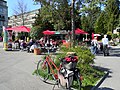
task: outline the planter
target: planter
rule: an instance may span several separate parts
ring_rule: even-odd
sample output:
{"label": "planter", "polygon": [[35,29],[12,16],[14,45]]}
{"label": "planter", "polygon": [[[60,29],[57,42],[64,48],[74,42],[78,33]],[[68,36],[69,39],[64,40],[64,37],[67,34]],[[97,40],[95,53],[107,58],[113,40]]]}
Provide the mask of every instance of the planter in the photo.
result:
{"label": "planter", "polygon": [[41,54],[41,53],[39,48],[35,48],[34,50],[34,54],[37,55]]}
{"label": "planter", "polygon": [[70,46],[70,42],[64,42],[63,45],[67,48],[71,47]]}

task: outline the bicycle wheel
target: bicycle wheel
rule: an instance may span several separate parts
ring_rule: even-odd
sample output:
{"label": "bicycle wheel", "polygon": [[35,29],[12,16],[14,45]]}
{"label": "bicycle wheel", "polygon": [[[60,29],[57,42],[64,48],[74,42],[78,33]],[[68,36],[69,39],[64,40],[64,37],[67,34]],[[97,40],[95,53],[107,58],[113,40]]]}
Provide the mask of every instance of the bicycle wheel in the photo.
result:
{"label": "bicycle wheel", "polygon": [[74,89],[79,90],[81,90],[81,82],[80,78],[77,77],[77,79],[74,79],[72,83],[72,86],[70,87],[71,89],[69,90],[73,89],[74,90]]}
{"label": "bicycle wheel", "polygon": [[37,66],[37,73],[39,76],[40,80],[44,81],[45,83],[46,81],[47,79],[48,81],[50,71],[50,67],[49,69],[48,64],[47,62],[44,62],[44,60],[39,60]]}
{"label": "bicycle wheel", "polygon": [[76,89],[74,90],[81,90],[81,85],[82,85],[80,77],[80,73],[77,71],[78,72],[74,72],[74,75],[71,87],[70,86],[70,90],[72,89],[72,90]]}

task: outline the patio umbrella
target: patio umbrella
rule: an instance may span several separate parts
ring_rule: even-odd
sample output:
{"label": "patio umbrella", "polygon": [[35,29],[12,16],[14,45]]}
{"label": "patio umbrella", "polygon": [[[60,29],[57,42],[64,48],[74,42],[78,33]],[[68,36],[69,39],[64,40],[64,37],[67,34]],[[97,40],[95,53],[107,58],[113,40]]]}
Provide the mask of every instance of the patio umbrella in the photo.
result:
{"label": "patio umbrella", "polygon": [[88,33],[81,29],[77,28],[75,31],[75,34],[88,34]]}
{"label": "patio umbrella", "polygon": [[95,38],[96,36],[98,41],[98,37],[101,36],[100,34],[94,34],[94,36]]}
{"label": "patio umbrella", "polygon": [[102,36],[99,34],[94,34],[94,36]]}
{"label": "patio umbrella", "polygon": [[47,30],[42,32],[44,33],[42,34],[47,35],[52,35],[56,33],[53,31]]}
{"label": "patio umbrella", "polygon": [[[46,30],[42,32],[45,36],[46,34],[45,38],[47,38],[45,40],[46,42],[50,42],[49,36],[55,34],[55,32],[54,31]],[[48,41],[46,41],[46,40],[47,40]]]}
{"label": "patio umbrella", "polygon": [[11,30],[19,32],[30,32],[30,28],[29,28],[25,26],[15,26],[17,27],[7,28],[5,29],[7,30]]}

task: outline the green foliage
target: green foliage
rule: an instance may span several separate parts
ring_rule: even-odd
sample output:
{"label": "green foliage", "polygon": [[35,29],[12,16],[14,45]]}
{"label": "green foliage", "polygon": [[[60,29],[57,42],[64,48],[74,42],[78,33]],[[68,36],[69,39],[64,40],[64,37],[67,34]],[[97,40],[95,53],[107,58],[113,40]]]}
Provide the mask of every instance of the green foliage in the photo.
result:
{"label": "green foliage", "polygon": [[108,30],[107,35],[112,35],[112,33],[113,32],[109,31]]}
{"label": "green foliage", "polygon": [[66,55],[66,53],[71,51],[72,52],[76,52],[77,56],[78,56],[79,62],[77,63],[86,64],[91,64],[95,62],[93,60],[94,56],[95,55],[91,54],[90,50],[86,47],[79,47],[78,45],[78,47],[66,49],[66,47],[63,47],[61,48],[62,50],[65,54],[63,55]]}
{"label": "green foliage", "polygon": [[95,84],[104,74],[103,72],[91,66],[91,64],[95,63],[94,62],[93,58],[94,60],[94,55],[92,55],[89,49],[85,47],[81,47],[71,48],[66,49],[66,47],[62,47],[61,49],[63,53],[60,54],[56,56],[56,60],[55,61],[56,65],[59,66],[60,61],[57,59],[65,57],[67,52],[76,52],[77,56],[78,56],[78,60],[79,60],[77,64],[77,66],[80,70],[81,75],[83,76],[82,87],[83,87],[82,90],[91,90],[89,89],[95,85]]}
{"label": "green foliage", "polygon": [[32,28],[30,32],[30,37],[34,39],[38,39],[43,35],[39,34],[42,33],[43,29],[42,31],[41,28],[38,26],[36,26]]}
{"label": "green foliage", "polygon": [[106,18],[105,19],[105,14],[104,13],[106,12],[102,12],[98,18],[97,19],[94,26],[95,30],[95,33],[104,34],[106,34],[107,31],[104,26],[105,26],[105,22]]}
{"label": "green foliage", "polygon": [[[37,24],[41,24],[45,22],[46,20],[48,22],[51,27],[52,25],[52,28],[50,29],[55,30],[68,29],[69,28],[70,30],[69,24],[70,26],[70,19],[71,21],[70,17],[70,13],[68,12],[70,12],[70,8],[67,3],[68,2],[63,1],[55,0],[54,1],[53,0],[51,4],[50,4],[45,1],[43,1],[45,2],[41,1],[43,5],[44,4],[41,9],[41,11],[38,16],[39,16],[37,20],[36,18],[36,21],[35,26]],[[47,25],[42,25],[43,27]],[[58,3],[60,4],[55,4]]]}
{"label": "green foliage", "polygon": [[[99,9],[98,4],[99,2],[95,0],[90,1],[88,0],[89,1],[86,0],[86,2],[84,2],[83,7],[81,10],[81,13],[83,13],[82,17],[87,17],[84,19],[82,19],[81,23],[82,21],[82,28],[84,28],[84,30],[89,31],[91,34],[94,30],[94,26],[95,22],[98,17],[100,13],[100,7]],[[85,4],[86,4],[86,5],[85,6]],[[86,22],[86,23],[85,24],[85,22]],[[92,31],[92,32],[91,33],[91,31]]]}
{"label": "green foliage", "polygon": [[84,14],[81,18],[81,23],[83,31],[84,30],[89,31],[89,27],[88,29],[89,25],[89,23],[88,25],[89,21],[88,19]]}
{"label": "green foliage", "polygon": [[[81,74],[83,78],[82,83],[82,90],[90,90],[96,83],[104,74],[104,73],[96,68],[94,68],[91,64],[95,63],[94,62],[93,57],[94,59],[94,55],[91,54],[88,48],[84,47],[69,48],[67,49],[64,47],[62,47],[61,50],[62,53],[60,53],[57,55],[52,57],[53,59],[53,60],[57,66],[58,68],[60,64],[60,58],[64,58],[65,57],[67,52],[76,52],[77,55],[79,60],[77,64],[77,66],[80,70],[80,74]],[[37,74],[38,75],[37,71],[35,70],[33,73],[33,75]],[[42,71],[39,72],[44,75],[46,72]],[[50,80],[52,79],[50,76]],[[55,71],[56,73],[56,70]]]}
{"label": "green foliage", "polygon": [[116,34],[112,34],[112,38],[114,39],[118,37],[118,35]]}
{"label": "green foliage", "polygon": [[112,30],[114,30],[117,26],[119,22],[119,16],[120,12],[119,7],[119,3],[120,1],[118,0],[107,0],[107,6],[105,8],[105,12],[107,17],[105,18],[107,18],[106,21],[107,21],[106,24],[106,29],[109,29],[107,30],[112,32]]}
{"label": "green foliage", "polygon": [[[119,18],[120,15],[119,4],[120,1],[118,0],[99,0],[91,0],[93,1],[87,0],[73,0],[75,1],[74,13],[75,28],[78,27],[87,31],[91,33],[95,31],[95,33],[102,33],[104,34],[108,32],[108,31],[113,32],[111,31],[117,27],[115,26],[119,26],[120,19]],[[71,4],[70,6],[71,1],[65,0],[34,0],[39,2],[42,6],[41,10],[40,8],[40,13],[37,15],[40,16],[36,19],[35,26],[38,25],[40,25],[40,27],[49,28],[53,30],[60,30],[64,29],[67,30],[71,30]],[[45,22],[49,23],[49,26],[51,27],[46,26]]]}

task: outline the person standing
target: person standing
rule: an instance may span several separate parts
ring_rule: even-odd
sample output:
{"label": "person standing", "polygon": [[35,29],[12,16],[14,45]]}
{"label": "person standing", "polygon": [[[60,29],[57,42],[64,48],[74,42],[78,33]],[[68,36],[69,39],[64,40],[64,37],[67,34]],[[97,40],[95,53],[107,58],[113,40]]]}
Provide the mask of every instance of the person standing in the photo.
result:
{"label": "person standing", "polygon": [[104,34],[104,38],[102,38],[103,50],[103,55],[106,56],[106,55],[109,56],[109,48],[108,47],[109,41],[106,34],[105,36]]}
{"label": "person standing", "polygon": [[95,38],[91,41],[91,53],[95,55],[97,54],[97,53],[98,47],[97,49],[98,45],[97,37],[93,37]]}

